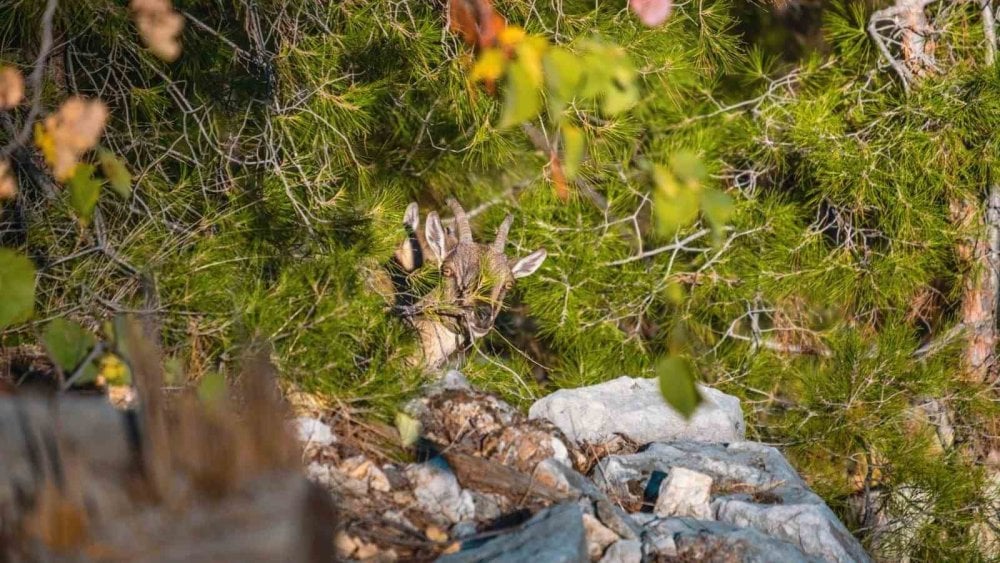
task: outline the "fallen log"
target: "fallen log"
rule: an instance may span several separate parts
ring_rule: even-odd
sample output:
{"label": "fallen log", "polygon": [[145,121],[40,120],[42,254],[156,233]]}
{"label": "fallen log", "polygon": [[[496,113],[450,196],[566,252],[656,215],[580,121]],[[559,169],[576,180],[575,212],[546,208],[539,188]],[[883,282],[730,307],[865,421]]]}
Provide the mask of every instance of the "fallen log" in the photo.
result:
{"label": "fallen log", "polygon": [[551,503],[573,499],[574,495],[552,488],[513,468],[490,460],[458,452],[446,452],[442,454],[454,473],[460,485],[467,489],[502,495],[520,504],[531,504],[540,500]]}

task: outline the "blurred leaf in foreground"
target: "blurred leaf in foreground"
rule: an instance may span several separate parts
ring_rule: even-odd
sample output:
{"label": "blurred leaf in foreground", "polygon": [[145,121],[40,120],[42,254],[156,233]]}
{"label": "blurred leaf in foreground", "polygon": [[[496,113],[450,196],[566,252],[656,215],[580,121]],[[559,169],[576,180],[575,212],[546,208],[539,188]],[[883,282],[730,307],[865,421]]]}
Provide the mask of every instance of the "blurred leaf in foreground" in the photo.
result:
{"label": "blurred leaf in foreground", "polygon": [[127,199],[131,194],[132,186],[132,177],[127,167],[116,155],[111,152],[106,150],[101,150],[99,156],[100,163],[103,175],[108,179],[110,187],[120,196]]}
{"label": "blurred leaf in foreground", "polygon": [[0,306],[0,329],[15,323],[24,322],[33,314],[36,277],[36,270],[30,259],[18,252],[8,249],[0,249]]}
{"label": "blurred leaf in foreground", "polygon": [[656,365],[656,372],[659,379],[660,389],[666,402],[686,418],[690,418],[703,399],[695,383],[695,377],[693,367],[689,359],[679,356],[671,356],[663,359]]}
{"label": "blurred leaf in foreground", "polygon": [[70,193],[70,201],[73,208],[79,216],[82,222],[86,224],[90,221],[100,193],[101,181],[93,177],[95,167],[90,164],[81,164],[75,167],[75,172],[69,180],[68,185]]}
{"label": "blurred leaf in foreground", "polygon": [[[96,338],[80,324],[63,318],[57,318],[50,322],[45,329],[42,336],[44,347],[51,360],[63,371],[64,375],[68,377],[77,370],[97,343]],[[94,380],[98,374],[97,366],[90,362],[86,366],[82,366],[82,374],[75,383],[86,383]]]}

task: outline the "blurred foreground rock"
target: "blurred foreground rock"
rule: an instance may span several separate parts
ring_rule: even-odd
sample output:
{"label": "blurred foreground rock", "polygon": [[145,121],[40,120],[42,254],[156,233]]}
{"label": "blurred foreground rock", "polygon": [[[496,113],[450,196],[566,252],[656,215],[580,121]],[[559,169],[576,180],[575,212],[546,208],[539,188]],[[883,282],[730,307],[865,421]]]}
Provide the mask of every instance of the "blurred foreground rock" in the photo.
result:
{"label": "blurred foreground rock", "polygon": [[[330,552],[337,524],[335,506],[329,494],[286,463],[283,455],[254,462],[231,455],[232,442],[221,427],[200,427],[201,437],[219,441],[217,455],[230,457],[230,464],[212,455],[182,454],[172,446],[188,449],[187,435],[171,438],[171,444],[153,443],[144,437],[150,426],[140,417],[116,409],[105,399],[72,396],[56,398],[0,397],[0,561],[140,561],[167,562],[206,561],[312,561]],[[263,454],[262,450],[248,443],[240,447],[239,456]]]}

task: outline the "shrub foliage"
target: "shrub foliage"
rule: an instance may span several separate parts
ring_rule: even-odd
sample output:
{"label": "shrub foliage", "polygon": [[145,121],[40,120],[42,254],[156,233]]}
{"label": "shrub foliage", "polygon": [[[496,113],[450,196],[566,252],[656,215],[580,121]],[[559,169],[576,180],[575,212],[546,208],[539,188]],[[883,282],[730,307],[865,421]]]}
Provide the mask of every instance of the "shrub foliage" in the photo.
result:
{"label": "shrub foliage", "polygon": [[[984,60],[986,42],[978,3],[933,3],[926,9],[935,30],[936,66],[905,89],[866,29],[877,5],[836,0],[815,5],[769,6],[725,0],[680,3],[663,26],[648,29],[619,0],[495,1],[495,9],[512,23],[579,58],[612,51],[621,59],[589,61],[634,70],[635,100],[626,111],[608,112],[606,98],[581,96],[532,111],[519,126],[510,126],[511,82],[499,81],[495,96],[473,75],[478,55],[448,28],[444,1],[175,0],[185,20],[180,57],[166,63],[148,50],[119,0],[62,2],[52,18],[54,45],[43,79],[42,115],[52,114],[67,97],[100,98],[109,111],[101,147],[126,163],[133,179],[130,198],[100,197],[89,222],[79,221],[79,206],[47,172],[33,144],[10,152],[19,181],[17,197],[3,204],[1,243],[27,254],[38,269],[35,319],[5,330],[4,345],[37,339],[44,321],[65,315],[93,329],[119,312],[155,312],[167,353],[195,378],[224,371],[242,344],[255,335],[274,342],[277,366],[289,382],[387,416],[425,377],[405,363],[414,339],[366,284],[367,273],[385,263],[403,236],[402,211],[411,199],[430,211],[454,196],[475,213],[474,224],[487,237],[509,211],[517,216],[510,236],[515,253],[545,247],[550,257],[539,274],[519,283],[493,336],[469,352],[465,369],[475,382],[523,405],[555,387],[591,384],[624,374],[652,375],[665,354],[689,357],[700,378],[744,399],[753,438],[780,444],[809,481],[868,541],[927,560],[975,555],[985,547],[977,531],[991,513],[987,447],[1000,419],[990,384],[964,375],[963,298],[984,274],[962,249],[984,238],[983,219],[1000,148],[1000,74]],[[0,61],[30,74],[37,56],[46,2],[0,1]],[[905,532],[878,539],[857,504],[886,502],[899,518],[918,507]],[[7,143],[27,118],[24,105],[3,116]],[[955,440],[940,440],[934,410],[946,411]],[[553,150],[571,163],[569,179],[563,175]],[[955,208],[971,204],[970,220],[958,220]]]}

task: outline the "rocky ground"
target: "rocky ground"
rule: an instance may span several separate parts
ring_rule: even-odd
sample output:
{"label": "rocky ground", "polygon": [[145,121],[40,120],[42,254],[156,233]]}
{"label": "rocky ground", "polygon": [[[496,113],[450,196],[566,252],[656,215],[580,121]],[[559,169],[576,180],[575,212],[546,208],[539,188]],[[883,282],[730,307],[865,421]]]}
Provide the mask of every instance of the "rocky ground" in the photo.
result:
{"label": "rocky ground", "polygon": [[747,440],[739,400],[709,388],[702,388],[706,401],[690,420],[685,420],[662,402],[655,380],[624,377],[593,387],[559,391],[534,403],[527,416],[499,399],[471,388],[459,372],[451,372],[405,409],[420,426],[413,463],[399,463],[365,446],[373,441],[343,434],[351,427],[318,412],[295,419],[296,429],[305,446],[308,477],[334,493],[343,527],[336,540],[339,556],[350,560],[438,560],[442,562],[507,561],[598,561],[606,563],[661,561],[869,561],[863,548],[818,496],[814,495],[777,449]]}

